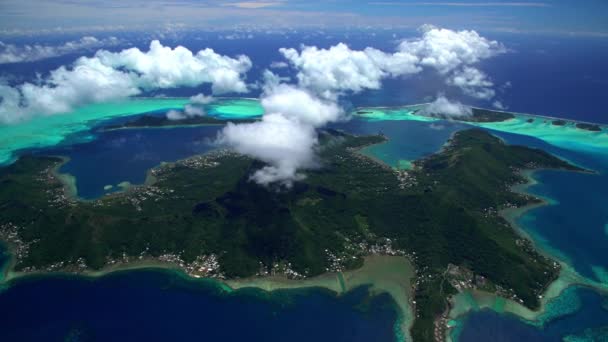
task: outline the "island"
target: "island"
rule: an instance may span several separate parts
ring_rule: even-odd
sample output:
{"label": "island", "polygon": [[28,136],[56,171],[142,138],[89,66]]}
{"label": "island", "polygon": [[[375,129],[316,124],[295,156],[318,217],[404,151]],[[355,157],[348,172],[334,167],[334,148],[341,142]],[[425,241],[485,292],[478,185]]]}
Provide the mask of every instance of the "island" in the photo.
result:
{"label": "island", "polygon": [[576,128],[577,128],[594,132],[598,132],[602,131],[601,127],[600,126],[596,124],[584,123],[576,123]]}
{"label": "island", "polygon": [[563,120],[553,120],[552,123],[552,125],[559,126],[565,126],[567,123],[567,121]]}
{"label": "island", "polygon": [[414,113],[418,115],[436,117],[436,118],[453,120],[467,122],[476,122],[483,123],[496,122],[500,122],[510,120],[515,118],[514,114],[499,111],[495,111],[481,108],[471,107],[471,115],[452,116],[441,113],[426,113],[422,114],[420,109],[416,110]]}
{"label": "island", "polygon": [[[43,272],[92,273],[137,265],[177,267],[192,276],[215,278],[235,288],[246,286],[269,287],[268,279],[280,279],[286,288],[330,273],[335,288],[336,275],[352,275],[353,280],[341,290],[364,284],[356,270],[365,268],[368,262],[379,263],[390,262],[392,272],[400,272],[394,265],[402,265],[402,277],[377,286],[393,296],[402,316],[401,334],[412,336],[415,341],[431,341],[444,338],[450,296],[464,289],[477,288],[517,301],[530,308],[538,307],[540,294],[559,274],[559,265],[536,251],[529,240],[519,235],[499,213],[503,209],[539,203],[539,199],[513,192],[511,186],[528,181],[521,172],[530,169],[549,168],[576,171],[580,169],[541,150],[506,144],[482,129],[458,131],[441,151],[415,162],[411,170],[397,170],[358,153],[365,146],[386,142],[383,135],[357,136],[334,130],[322,131],[320,155],[323,167],[307,171],[305,180],[296,182],[291,188],[263,187],[250,181],[251,173],[265,165],[261,162],[228,150],[219,150],[151,168],[145,184],[88,201],[75,198],[58,170],[65,160],[54,156],[24,155],[14,163],[0,169],[0,239],[7,243],[13,256],[8,278]],[[373,285],[373,276],[365,279]]]}
{"label": "island", "polygon": [[[111,124],[103,127],[104,130],[109,130],[131,128],[161,127],[184,126],[209,125],[224,125],[231,120],[226,120],[204,115],[200,116],[189,117],[181,119],[170,119],[163,115],[151,115],[147,114],[145,115],[137,115],[134,119],[118,124]],[[239,119],[238,122],[251,122],[251,119]]]}

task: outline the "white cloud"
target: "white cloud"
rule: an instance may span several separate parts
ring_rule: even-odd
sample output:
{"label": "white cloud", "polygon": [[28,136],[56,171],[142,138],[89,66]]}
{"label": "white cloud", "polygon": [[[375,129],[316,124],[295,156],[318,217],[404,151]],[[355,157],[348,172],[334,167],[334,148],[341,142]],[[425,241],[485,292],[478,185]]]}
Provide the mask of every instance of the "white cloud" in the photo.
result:
{"label": "white cloud", "polygon": [[379,89],[381,85],[381,80],[390,75],[395,76],[415,73],[421,70],[416,66],[417,58],[406,53],[388,54],[377,49],[369,48],[362,50],[352,50],[345,43],[340,43],[327,49],[322,49],[312,46],[303,46],[300,52],[292,48],[283,48],[279,50],[283,55],[298,71],[297,77],[300,85],[326,97],[336,93],[348,91],[358,92],[367,89]]}
{"label": "white cloud", "polygon": [[186,118],[187,117],[183,112],[176,110],[170,110],[166,113],[166,117],[170,120],[181,120]]}
{"label": "white cloud", "polygon": [[279,69],[286,68],[290,65],[288,63],[281,61],[274,61],[270,64],[270,68],[275,69]]}
{"label": "white cloud", "polygon": [[486,74],[479,70],[473,67],[464,67],[464,68],[453,73],[447,80],[447,84],[458,87],[466,94],[475,98],[480,99],[489,100],[495,96],[495,91],[491,88],[494,86],[493,82],[489,80]]}
{"label": "white cloud", "polygon": [[190,104],[188,104],[184,106],[184,111],[189,117],[198,116],[204,116],[205,114],[205,112],[203,108],[199,106],[195,106]]}
{"label": "white cloud", "polygon": [[61,67],[51,72],[49,76],[40,84],[25,83],[15,88],[11,88],[13,93],[19,94],[19,100],[15,103],[4,102],[0,103],[0,116],[5,122],[18,121],[35,114],[49,114],[67,112],[74,107],[88,103],[106,101],[139,94],[140,90],[135,83],[136,76],[132,74],[123,72],[102,64],[98,59],[81,57],[74,64],[72,68]]}
{"label": "white cloud", "polygon": [[309,125],[317,127],[321,126],[327,123],[339,120],[343,113],[341,109],[336,103],[319,99],[315,97],[307,91],[285,84],[279,84],[261,99],[261,104],[265,111],[269,113],[278,113],[290,119]]}
{"label": "white cloud", "polygon": [[201,93],[194,96],[190,97],[190,102],[194,104],[206,104],[210,103],[215,99],[211,96],[208,96]]}
{"label": "white cloud", "polygon": [[434,68],[442,74],[445,74],[461,66],[474,64],[480,61],[507,52],[503,45],[496,41],[489,40],[481,36],[475,31],[464,30],[460,31],[438,28],[431,25],[426,25],[420,28],[423,33],[422,37],[410,40],[405,40],[400,43],[399,50],[413,54],[419,57],[421,65]]}
{"label": "white cloud", "polygon": [[501,101],[497,100],[492,103],[492,105],[493,107],[499,110],[506,110],[507,108]]}
{"label": "white cloud", "polygon": [[30,62],[64,55],[79,52],[104,46],[110,46],[119,44],[120,40],[115,37],[111,37],[103,39],[98,39],[92,36],[85,36],[80,39],[75,41],[70,41],[58,46],[34,44],[35,45],[24,45],[20,46],[12,44],[6,44],[0,41],[0,64]]}
{"label": "white cloud", "polygon": [[247,56],[240,56],[235,59],[217,54],[211,49],[202,50],[195,54],[183,47],[170,48],[162,46],[158,41],[152,41],[149,52],[143,52],[136,48],[127,49],[117,53],[101,50],[92,58],[81,57],[70,67],[63,66],[51,72],[47,78],[41,80],[38,84],[26,83],[13,87],[1,86],[0,91],[0,120],[10,123],[26,119],[34,115],[61,113],[68,112],[77,106],[84,104],[118,99],[139,94],[147,90],[186,87],[194,87],[206,83],[211,84],[213,91],[218,93],[248,91],[241,76],[251,68],[251,62]]}
{"label": "white cloud", "polygon": [[203,108],[199,106],[195,106],[190,104],[185,104],[183,111],[175,110],[170,110],[166,113],[166,117],[171,120],[180,120],[200,116],[204,116],[205,112]]}
{"label": "white cloud", "polygon": [[340,43],[327,49],[322,49],[312,46],[302,46],[300,51],[292,48],[283,48],[279,51],[297,70],[298,84],[326,98],[350,91],[357,92],[367,89],[380,89],[383,78],[406,76],[418,73],[425,68],[432,68],[446,78],[446,83],[460,87],[466,94],[477,98],[488,99],[494,96],[493,85],[486,75],[472,66],[480,61],[505,52],[505,48],[498,42],[486,39],[474,31],[455,31],[428,26],[423,26],[421,37],[403,41],[399,45],[396,52],[390,53],[369,47],[362,50],[352,50],[345,43]]}
{"label": "white cloud", "polygon": [[117,53],[102,50],[95,55],[103,64],[116,68],[121,68],[139,73],[140,86],[145,89],[173,88],[183,86],[192,87],[211,82],[213,93],[219,93],[235,92],[242,93],[247,91],[247,86],[240,76],[251,68],[252,64],[248,56],[240,55],[235,59],[217,54],[211,49],[207,48],[194,54],[185,47],[179,46],[173,49],[162,45],[159,41],[155,40],[151,42],[149,52],[143,52],[136,48],[127,49]]}
{"label": "white cloud", "polygon": [[266,162],[267,166],[255,172],[250,179],[264,185],[277,182],[289,187],[293,181],[298,180],[305,176],[298,171],[315,166],[315,156],[314,149],[318,142],[316,129],[330,122],[340,120],[344,114],[340,107],[334,102],[318,98],[307,91],[291,85],[281,84],[264,86],[265,93],[262,97],[261,103],[265,111],[261,121],[243,124],[228,124],[218,136],[218,143],[232,148],[239,152]]}
{"label": "white cloud", "polygon": [[233,148],[240,153],[248,155],[270,164],[252,174],[252,179],[260,184],[266,185],[270,183],[277,182],[290,186],[293,181],[304,177],[298,173],[299,169],[314,166],[314,155],[313,148],[317,143],[317,137],[314,127],[289,118],[279,113],[264,114],[261,121],[247,124],[237,124],[229,123],[222,131],[218,139],[219,143]]}
{"label": "white cloud", "polygon": [[453,102],[449,100],[443,95],[439,95],[436,100],[426,106],[418,113],[422,115],[431,116],[445,118],[456,118],[468,116],[472,115],[472,111],[470,107],[464,105],[459,102]]}

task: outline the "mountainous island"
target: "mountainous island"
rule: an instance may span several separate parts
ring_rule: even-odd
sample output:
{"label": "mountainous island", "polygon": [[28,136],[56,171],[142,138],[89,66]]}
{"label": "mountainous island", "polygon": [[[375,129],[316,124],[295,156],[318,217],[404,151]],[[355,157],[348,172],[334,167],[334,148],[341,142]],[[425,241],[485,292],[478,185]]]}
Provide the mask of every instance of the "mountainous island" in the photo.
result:
{"label": "mountainous island", "polygon": [[89,273],[137,265],[178,267],[193,276],[217,278],[237,288],[246,283],[256,287],[256,280],[275,275],[300,282],[326,274],[340,274],[361,268],[369,255],[405,257],[415,270],[415,278],[399,280],[408,296],[396,298],[402,311],[413,306],[413,322],[404,322],[402,329],[417,341],[431,341],[445,333],[442,322],[449,308],[449,297],[464,288],[477,288],[513,299],[531,308],[537,308],[539,295],[559,273],[559,264],[536,252],[530,241],[520,236],[499,213],[501,209],[539,203],[538,199],[510,191],[513,185],[527,181],[521,170],[547,168],[581,171],[575,167],[543,151],[526,147],[508,145],[483,130],[473,129],[457,132],[443,150],[415,162],[412,170],[396,170],[359,153],[360,148],[387,140],[383,135],[357,136],[334,130],[324,130],[321,135],[320,168],[306,172],[306,178],[287,189],[262,187],[249,180],[251,174],[264,164],[225,149],[162,165],[150,170],[145,184],[89,201],[74,198],[64,176],[56,170],[66,161],[60,157],[26,155],[0,170],[0,238],[8,243],[13,255],[11,274],[50,272]]}

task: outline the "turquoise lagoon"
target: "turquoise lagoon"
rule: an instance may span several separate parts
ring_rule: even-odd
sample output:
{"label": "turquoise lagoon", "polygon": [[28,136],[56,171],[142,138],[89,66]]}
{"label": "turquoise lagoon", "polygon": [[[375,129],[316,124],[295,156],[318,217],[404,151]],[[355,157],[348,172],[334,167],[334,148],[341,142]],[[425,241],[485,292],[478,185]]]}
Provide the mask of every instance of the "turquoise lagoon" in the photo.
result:
{"label": "turquoise lagoon", "polygon": [[[151,112],[167,111],[171,109],[182,109],[190,100],[186,98],[134,98],[118,102],[94,104],[78,108],[72,112],[38,117],[34,119],[17,124],[9,125],[0,125],[0,164],[11,162],[17,155],[19,151],[51,147],[61,144],[66,145],[93,140],[94,138],[90,131],[100,121]],[[262,109],[257,100],[247,99],[234,99],[224,98],[205,105],[208,115],[230,119],[262,115]]]}
{"label": "turquoise lagoon", "polygon": [[[146,171],[162,162],[168,162],[209,151],[214,147],[211,142],[221,127],[216,125],[203,125],[196,127],[148,128],[119,130],[104,130],[105,126],[119,123],[138,115],[164,115],[169,109],[179,110],[189,103],[189,99],[175,98],[140,98],[111,103],[88,105],[70,113],[39,117],[23,123],[9,126],[0,126],[0,165],[9,163],[21,153],[30,152],[64,156],[70,159],[60,168],[60,172],[72,175],[78,197],[86,199],[93,199],[108,193],[120,191],[133,184],[140,184],[145,181]],[[232,120],[261,116],[263,112],[258,100],[221,98],[203,106],[207,115],[217,118]]]}

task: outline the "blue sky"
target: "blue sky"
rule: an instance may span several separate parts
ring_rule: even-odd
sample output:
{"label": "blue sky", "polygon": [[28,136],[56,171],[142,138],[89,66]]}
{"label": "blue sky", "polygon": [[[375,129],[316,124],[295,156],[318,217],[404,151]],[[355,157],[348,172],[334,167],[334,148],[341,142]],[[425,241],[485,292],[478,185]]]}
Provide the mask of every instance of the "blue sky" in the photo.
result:
{"label": "blue sky", "polygon": [[486,31],[496,31],[608,37],[608,0],[537,0],[533,1],[465,0],[390,1],[302,0],[225,1],[213,0],[182,0],[174,1],[152,0],[116,0],[98,1],[56,0],[1,0],[0,5],[0,33],[16,33],[44,31],[80,31],[146,29],[151,27],[170,26],[215,29],[228,29],[239,25],[253,28],[356,27],[394,27],[415,28],[426,23],[458,29],[462,28]]}

